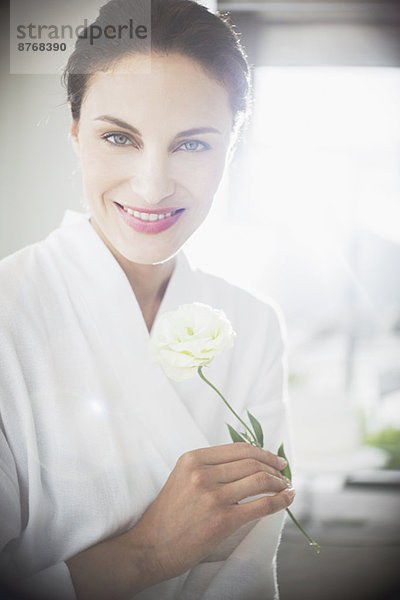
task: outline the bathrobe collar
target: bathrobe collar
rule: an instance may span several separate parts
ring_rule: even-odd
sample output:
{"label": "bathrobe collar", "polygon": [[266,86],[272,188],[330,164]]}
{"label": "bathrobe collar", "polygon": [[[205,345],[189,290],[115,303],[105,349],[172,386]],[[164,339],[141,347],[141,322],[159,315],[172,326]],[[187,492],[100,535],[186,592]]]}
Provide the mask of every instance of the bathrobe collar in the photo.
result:
{"label": "bathrobe collar", "polygon": [[[68,211],[54,240],[54,250],[57,254],[70,292],[79,304],[82,318],[97,329],[99,346],[109,355],[110,370],[117,374],[119,386],[125,402],[134,402],[134,408],[138,418],[146,427],[169,468],[173,467],[178,457],[188,449],[209,446],[208,441],[185,406],[178,393],[159,365],[151,363],[148,358],[149,333],[140,308],[126,275],[110,251],[89,222],[89,216]],[[160,307],[159,314],[167,310],[173,310],[186,301],[193,292],[191,282],[193,272],[185,256],[181,252],[177,255],[175,267]]]}

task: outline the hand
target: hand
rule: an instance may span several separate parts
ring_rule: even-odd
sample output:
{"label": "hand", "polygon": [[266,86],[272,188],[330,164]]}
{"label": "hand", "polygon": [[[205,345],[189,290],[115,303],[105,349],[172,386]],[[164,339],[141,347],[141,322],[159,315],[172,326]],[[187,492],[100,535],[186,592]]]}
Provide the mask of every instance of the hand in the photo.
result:
{"label": "hand", "polygon": [[[70,571],[78,600],[127,600],[145,588],[183,573],[204,558],[224,539],[228,537],[243,525],[251,521],[286,508],[293,501],[294,491],[279,471],[283,468],[282,459],[271,453],[246,443],[236,443],[188,452],[180,458],[160,493],[135,526],[122,535],[100,542],[65,561]],[[240,504],[242,500],[259,494],[273,494]]]}
{"label": "hand", "polygon": [[[132,539],[136,547],[146,548],[156,571],[163,580],[179,575],[196,564],[207,555],[222,541],[243,525],[251,521],[287,508],[293,500],[295,494],[288,482],[279,471],[285,466],[282,459],[271,453],[246,443],[236,443],[190,451],[181,456],[161,492],[131,531]],[[260,494],[272,494],[240,504],[241,500]]]}

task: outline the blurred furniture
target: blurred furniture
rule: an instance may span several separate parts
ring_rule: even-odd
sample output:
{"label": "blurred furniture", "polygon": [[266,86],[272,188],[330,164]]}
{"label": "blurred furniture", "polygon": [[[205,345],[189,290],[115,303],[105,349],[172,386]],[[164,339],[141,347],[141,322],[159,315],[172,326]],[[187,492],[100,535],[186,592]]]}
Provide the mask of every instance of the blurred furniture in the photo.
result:
{"label": "blurred furniture", "polygon": [[[308,489],[309,517],[302,521],[308,533],[321,545],[321,552],[318,556],[291,522],[287,519],[278,555],[278,577],[281,600],[400,600],[400,471],[365,471],[343,479],[335,477],[315,477]],[[292,510],[297,517],[296,504]]]}

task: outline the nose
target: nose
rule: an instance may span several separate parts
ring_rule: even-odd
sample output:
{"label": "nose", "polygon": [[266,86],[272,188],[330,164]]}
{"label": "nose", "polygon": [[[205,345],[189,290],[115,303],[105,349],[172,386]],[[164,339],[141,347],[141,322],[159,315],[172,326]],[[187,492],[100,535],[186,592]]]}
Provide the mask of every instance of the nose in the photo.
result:
{"label": "nose", "polygon": [[159,151],[143,150],[139,154],[135,159],[130,180],[131,189],[139,201],[150,206],[154,206],[174,195],[176,184],[171,172],[171,166],[167,156]]}

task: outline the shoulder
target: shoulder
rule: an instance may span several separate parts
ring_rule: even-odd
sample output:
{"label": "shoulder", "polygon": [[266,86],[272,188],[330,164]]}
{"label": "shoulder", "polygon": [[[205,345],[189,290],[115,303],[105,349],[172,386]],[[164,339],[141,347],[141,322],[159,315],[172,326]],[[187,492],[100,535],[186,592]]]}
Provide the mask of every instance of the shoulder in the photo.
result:
{"label": "shoulder", "polygon": [[82,228],[82,222],[85,226],[85,220],[81,219],[79,222],[60,226],[51,231],[44,239],[27,246],[16,252],[0,260],[0,317],[6,315],[10,318],[14,317],[20,320],[25,313],[31,315],[33,308],[36,312],[39,307],[44,313],[52,297],[56,292],[56,284],[60,284],[63,278],[63,271],[60,256],[69,256],[73,247],[73,235],[83,237],[85,232],[85,227]]}
{"label": "shoulder", "polygon": [[17,285],[19,286],[30,285],[38,278],[43,271],[44,267],[51,264],[51,258],[60,246],[65,250],[75,242],[74,238],[83,238],[92,229],[88,225],[88,220],[87,215],[67,210],[60,226],[53,229],[45,238],[24,247],[23,248],[0,260],[0,279],[1,291],[8,290]]}
{"label": "shoulder", "polygon": [[209,304],[216,308],[221,308],[225,313],[236,329],[254,338],[261,337],[278,340],[285,346],[287,337],[285,320],[281,308],[272,298],[265,298],[246,290],[230,282],[223,278],[206,272],[198,268],[192,268],[193,276],[196,282],[195,286],[199,301]]}
{"label": "shoulder", "polygon": [[2,333],[6,330],[11,331],[15,330],[22,331],[26,326],[32,327],[38,319],[40,314],[46,312],[46,306],[51,295],[52,283],[57,275],[58,270],[54,262],[49,240],[58,231],[56,230],[45,239],[32,244],[6,257],[0,261],[0,325]]}
{"label": "shoulder", "polygon": [[34,243],[23,248],[11,254],[0,260],[0,275],[1,283],[5,283],[5,280],[9,278],[14,276],[16,270],[21,268],[26,269],[31,257],[38,243]]}
{"label": "shoulder", "polygon": [[0,315],[6,314],[9,318],[12,313],[17,313],[21,307],[21,303],[25,302],[30,296],[32,291],[32,279],[33,267],[36,257],[38,244],[32,244],[8,256],[0,261]]}

